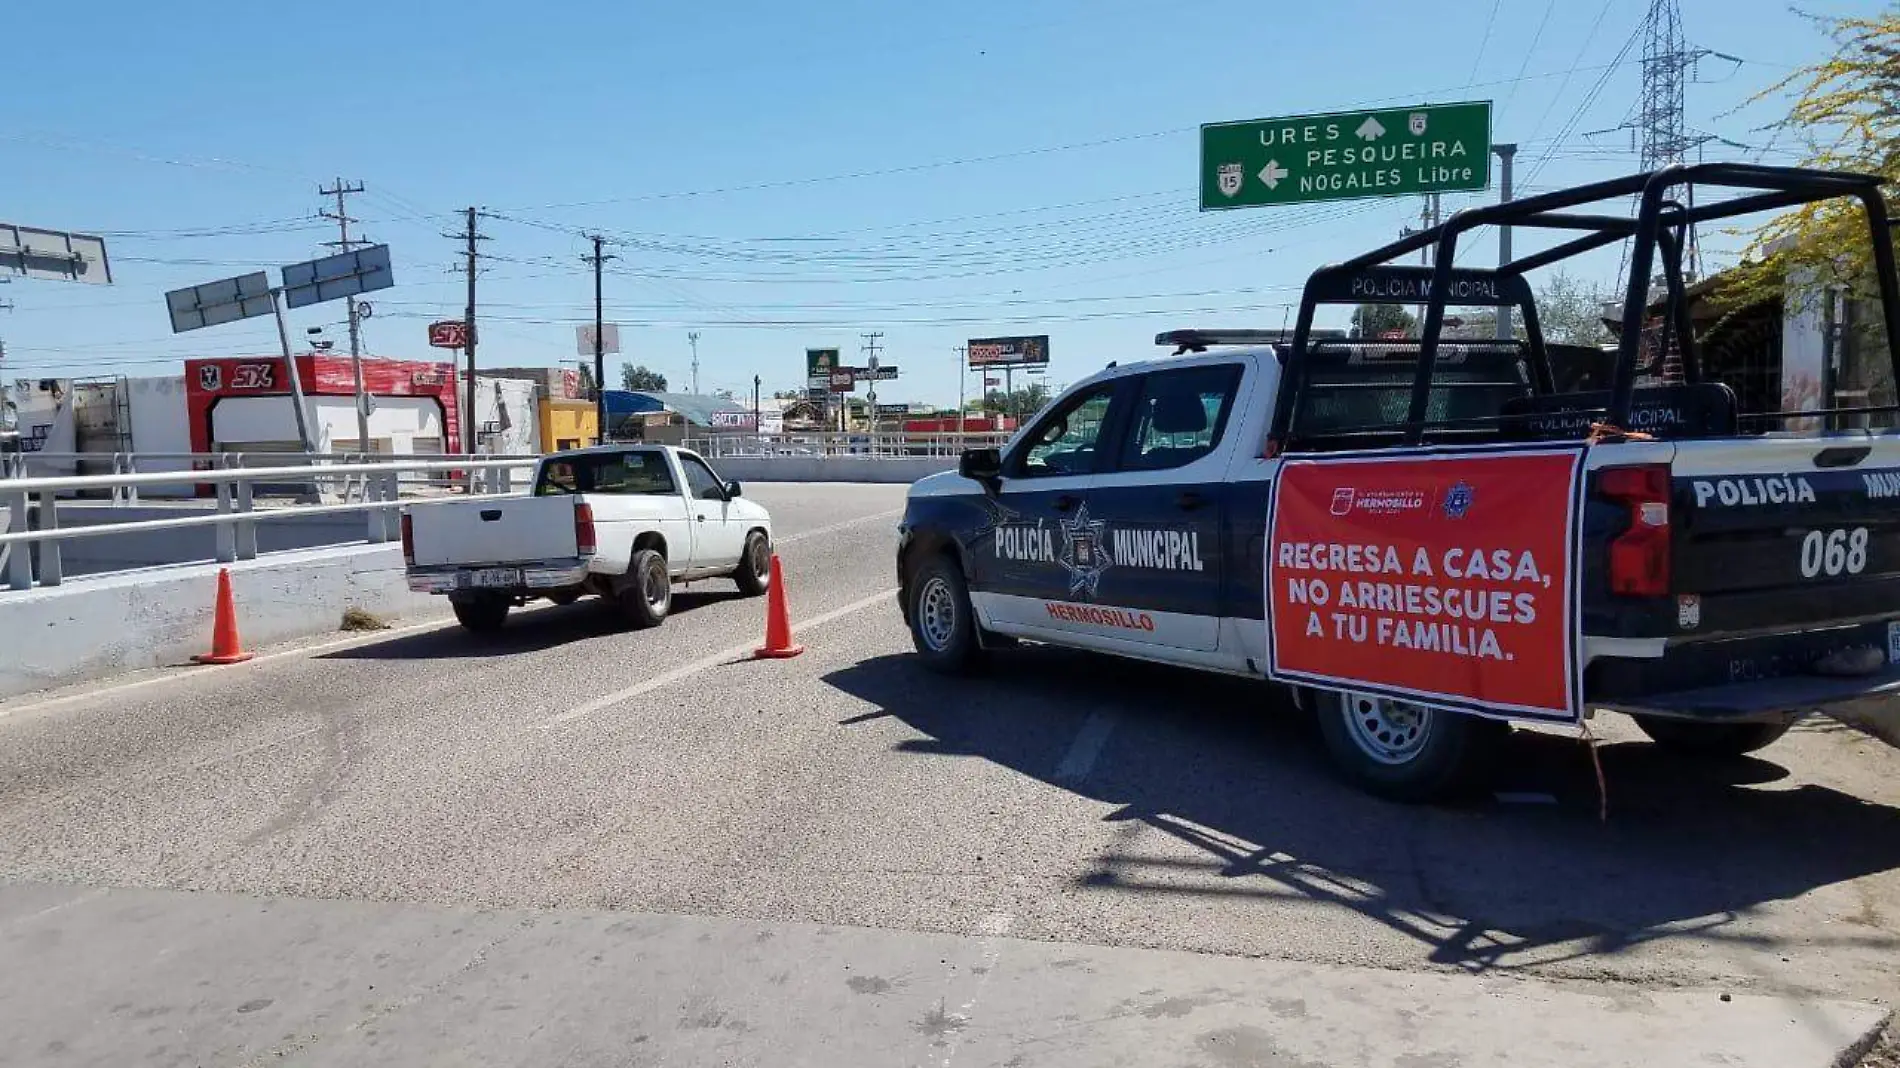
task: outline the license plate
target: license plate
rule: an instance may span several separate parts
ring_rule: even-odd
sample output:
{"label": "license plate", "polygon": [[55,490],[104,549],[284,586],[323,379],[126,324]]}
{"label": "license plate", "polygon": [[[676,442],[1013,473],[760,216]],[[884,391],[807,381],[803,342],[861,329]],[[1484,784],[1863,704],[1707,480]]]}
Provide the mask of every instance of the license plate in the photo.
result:
{"label": "license plate", "polygon": [[1887,638],[1889,662],[1900,664],[1900,622],[1889,622]]}
{"label": "license plate", "polygon": [[477,588],[511,588],[521,585],[522,574],[519,568],[496,568],[476,570],[464,573],[464,585]]}

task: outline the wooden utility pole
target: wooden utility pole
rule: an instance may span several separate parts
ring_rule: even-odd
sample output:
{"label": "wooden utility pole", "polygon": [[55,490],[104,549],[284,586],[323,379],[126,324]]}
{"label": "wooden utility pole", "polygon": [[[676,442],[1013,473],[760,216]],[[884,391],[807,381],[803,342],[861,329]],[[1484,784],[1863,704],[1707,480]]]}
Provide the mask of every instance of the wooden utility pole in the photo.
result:
{"label": "wooden utility pole", "polygon": [[[368,407],[362,363],[360,336],[360,318],[356,298],[351,296],[346,299],[349,341],[352,366],[358,435],[358,451],[366,454],[372,451],[368,423]],[[363,192],[365,188],[361,182],[346,183],[339,177],[330,188],[319,187],[319,195],[335,197],[336,211],[319,210],[319,216],[338,222],[340,239],[322,244],[346,252],[370,242],[350,238],[349,225],[356,220],[347,214],[346,197],[350,194]]]}
{"label": "wooden utility pole", "polygon": [[604,238],[598,234],[591,236],[593,254],[583,258],[592,265],[594,278],[594,325],[593,348],[596,393],[597,441],[604,444],[608,439],[608,424],[605,400],[604,347],[603,268],[605,261],[615,257],[603,252]]}
{"label": "wooden utility pole", "polygon": [[476,382],[475,377],[477,333],[476,320],[477,242],[487,238],[477,231],[478,208],[471,206],[465,209],[466,227],[464,232],[467,282],[467,301],[465,311],[465,384],[463,408],[464,452],[471,455],[476,451],[478,426],[475,418],[476,396]]}

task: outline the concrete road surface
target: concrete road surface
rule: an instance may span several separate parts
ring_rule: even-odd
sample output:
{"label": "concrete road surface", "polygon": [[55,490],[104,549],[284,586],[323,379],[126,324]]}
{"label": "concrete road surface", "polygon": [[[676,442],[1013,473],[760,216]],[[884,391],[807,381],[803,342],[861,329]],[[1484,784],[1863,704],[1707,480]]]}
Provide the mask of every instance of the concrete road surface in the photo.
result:
{"label": "concrete road surface", "polygon": [[493,641],[436,624],[276,651],[234,668],[169,671],[0,706],[0,997],[0,1063],[51,1064],[743,1064],[1826,1065],[1864,1045],[1900,984],[1900,753],[1825,723],[1804,727],[1754,759],[1709,769],[1669,760],[1613,716],[1594,724],[1610,796],[1603,824],[1588,749],[1566,734],[1519,733],[1497,799],[1442,809],[1400,808],[1361,796],[1331,779],[1309,729],[1262,686],[1046,649],[1016,650],[980,679],[943,681],[916,668],[896,611],[891,557],[901,486],[751,486],[776,513],[802,658],[752,662],[763,606],[716,582],[682,593],[665,628],[631,634],[599,603],[520,611]]}

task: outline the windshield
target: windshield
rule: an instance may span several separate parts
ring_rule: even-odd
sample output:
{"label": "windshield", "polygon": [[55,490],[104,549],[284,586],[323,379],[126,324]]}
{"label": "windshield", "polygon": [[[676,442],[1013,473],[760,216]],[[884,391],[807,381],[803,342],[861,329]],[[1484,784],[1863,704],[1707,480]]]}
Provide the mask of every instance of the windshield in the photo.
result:
{"label": "windshield", "polygon": [[550,496],[581,493],[598,493],[622,495],[670,495],[678,491],[664,455],[658,452],[645,451],[614,454],[584,455],[548,461],[541,466],[534,489],[534,496]]}

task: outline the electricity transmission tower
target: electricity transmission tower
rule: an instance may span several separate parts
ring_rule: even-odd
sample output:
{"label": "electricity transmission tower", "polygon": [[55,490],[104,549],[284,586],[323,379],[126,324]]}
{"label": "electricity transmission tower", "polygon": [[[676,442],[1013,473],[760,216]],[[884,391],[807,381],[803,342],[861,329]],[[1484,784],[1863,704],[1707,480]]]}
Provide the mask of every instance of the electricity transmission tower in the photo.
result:
{"label": "electricity transmission tower", "polygon": [[[1685,121],[1685,86],[1694,79],[1698,63],[1709,56],[1739,65],[1738,57],[1685,43],[1678,0],[1650,0],[1643,27],[1644,39],[1640,96],[1630,119],[1611,130],[1628,129],[1633,137],[1643,173],[1688,162],[1692,153],[1699,162],[1703,146],[1713,141],[1744,149],[1748,146],[1688,127]],[[1699,247],[1693,226],[1685,236],[1683,268],[1687,281],[1701,277]],[[1686,195],[1693,207],[1694,187],[1687,188]]]}
{"label": "electricity transmission tower", "polygon": [[1707,49],[1689,48],[1684,41],[1678,0],[1651,0],[1644,28],[1645,39],[1642,63],[1642,90],[1633,127],[1638,137],[1641,169],[1645,172],[1685,162],[1690,151],[1713,139],[1707,135],[1686,133],[1684,117],[1685,103],[1684,86],[1698,61],[1711,53]]}

